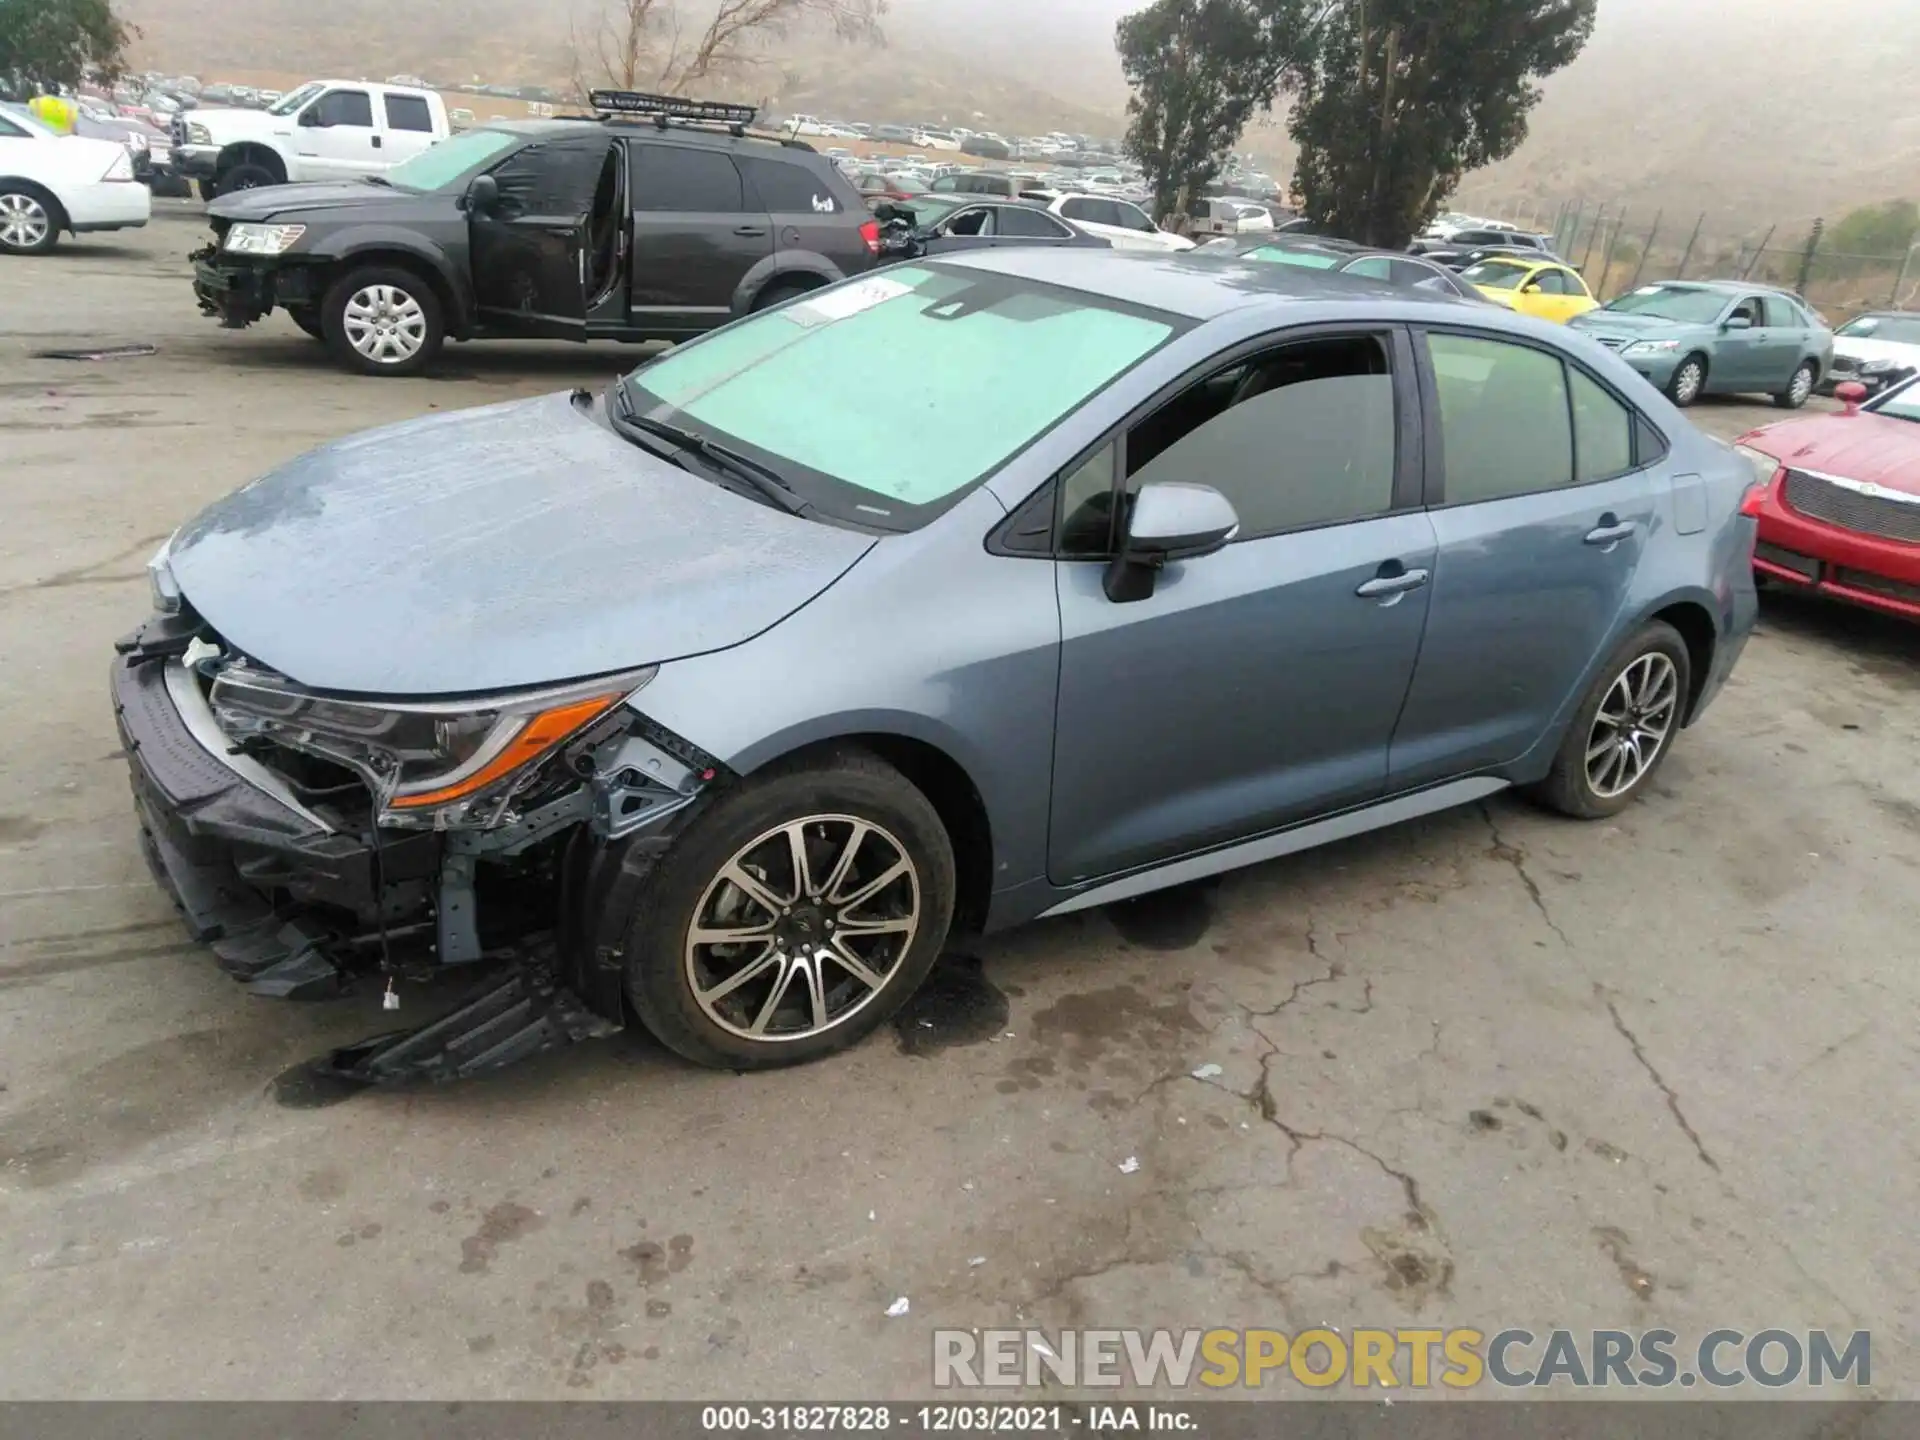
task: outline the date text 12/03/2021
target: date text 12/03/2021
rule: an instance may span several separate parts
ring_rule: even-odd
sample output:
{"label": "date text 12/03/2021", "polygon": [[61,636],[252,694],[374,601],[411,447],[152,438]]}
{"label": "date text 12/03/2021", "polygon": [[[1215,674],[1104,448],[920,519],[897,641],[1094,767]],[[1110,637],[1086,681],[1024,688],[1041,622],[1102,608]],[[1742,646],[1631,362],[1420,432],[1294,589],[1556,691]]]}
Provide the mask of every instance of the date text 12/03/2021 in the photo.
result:
{"label": "date text 12/03/2021", "polygon": [[1174,1434],[1196,1432],[1200,1427],[1190,1407],[1160,1404],[1024,1405],[1020,1404],[943,1403],[918,1405],[850,1404],[715,1405],[702,1407],[700,1429],[709,1433],[798,1433],[1007,1434],[1064,1435],[1075,1433],[1153,1432]]}

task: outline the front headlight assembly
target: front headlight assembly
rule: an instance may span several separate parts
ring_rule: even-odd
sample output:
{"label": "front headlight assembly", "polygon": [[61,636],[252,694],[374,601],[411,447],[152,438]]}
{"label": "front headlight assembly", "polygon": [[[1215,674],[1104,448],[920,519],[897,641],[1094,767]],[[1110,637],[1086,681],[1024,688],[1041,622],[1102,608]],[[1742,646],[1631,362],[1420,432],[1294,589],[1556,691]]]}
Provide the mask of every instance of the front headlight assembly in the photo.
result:
{"label": "front headlight assembly", "polygon": [[210,701],[221,727],[237,740],[257,735],[340,764],[358,772],[373,792],[379,824],[420,829],[488,828],[502,822],[513,799],[540,773],[543,761],[653,679],[657,666],[576,684],[494,697],[384,704],[314,695],[280,676],[236,662],[217,672]]}
{"label": "front headlight assembly", "polygon": [[1681,341],[1669,340],[1647,340],[1630,343],[1621,353],[1625,356],[1670,354],[1681,348]]}
{"label": "front headlight assembly", "polygon": [[188,143],[204,145],[211,143],[210,131],[204,124],[190,123],[187,128]]}
{"label": "front headlight assembly", "polygon": [[292,248],[304,234],[306,226],[297,224],[274,224],[236,223],[228,230],[223,246],[229,253],[277,256]]}

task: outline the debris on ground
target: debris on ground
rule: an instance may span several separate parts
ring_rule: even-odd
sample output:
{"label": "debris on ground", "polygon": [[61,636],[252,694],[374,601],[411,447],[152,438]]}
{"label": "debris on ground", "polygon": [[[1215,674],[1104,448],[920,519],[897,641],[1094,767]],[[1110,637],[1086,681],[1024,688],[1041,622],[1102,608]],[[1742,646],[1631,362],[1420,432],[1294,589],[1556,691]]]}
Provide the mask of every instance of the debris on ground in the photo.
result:
{"label": "debris on ground", "polygon": [[983,1256],[976,1256],[971,1258],[967,1261],[969,1268],[977,1268],[983,1266],[987,1263],[987,1257]]}
{"label": "debris on ground", "polygon": [[898,1318],[908,1314],[910,1307],[909,1298],[903,1296],[898,1298],[887,1307],[885,1314],[888,1318]]}
{"label": "debris on ground", "polygon": [[145,343],[135,343],[89,349],[51,349],[32,352],[32,358],[41,359],[87,362],[123,358],[140,358],[157,354],[157,346]]}
{"label": "debris on ground", "polygon": [[1137,1172],[1140,1168],[1140,1163],[1137,1157],[1129,1156],[1126,1160],[1120,1163],[1118,1167],[1121,1173],[1130,1175]]}
{"label": "debris on ground", "polygon": [[1221,1076],[1225,1073],[1223,1067],[1216,1063],[1206,1063],[1191,1072],[1192,1078],[1202,1081],[1207,1081]]}

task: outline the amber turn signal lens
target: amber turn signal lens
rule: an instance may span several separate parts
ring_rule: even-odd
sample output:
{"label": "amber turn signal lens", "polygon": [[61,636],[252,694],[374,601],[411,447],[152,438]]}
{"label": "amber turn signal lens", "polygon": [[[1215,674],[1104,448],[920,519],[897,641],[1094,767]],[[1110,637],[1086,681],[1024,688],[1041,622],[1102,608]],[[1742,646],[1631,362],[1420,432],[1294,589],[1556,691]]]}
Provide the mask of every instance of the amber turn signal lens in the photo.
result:
{"label": "amber turn signal lens", "polygon": [[578,701],[536,714],[490,762],[453,784],[428,792],[396,796],[389,802],[392,809],[417,809],[438,806],[470,796],[533,761],[592,722],[623,698],[620,692]]}

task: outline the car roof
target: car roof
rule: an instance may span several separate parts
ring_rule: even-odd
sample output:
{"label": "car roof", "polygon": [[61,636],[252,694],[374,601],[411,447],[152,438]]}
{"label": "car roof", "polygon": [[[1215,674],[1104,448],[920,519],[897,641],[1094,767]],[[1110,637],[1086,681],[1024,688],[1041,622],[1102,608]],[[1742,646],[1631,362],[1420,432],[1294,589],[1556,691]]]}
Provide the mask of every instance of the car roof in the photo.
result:
{"label": "car roof", "polygon": [[1389,293],[1395,302],[1455,307],[1463,303],[1455,296],[1406,288],[1380,289],[1380,284],[1334,272],[1279,265],[1222,263],[1230,257],[1197,251],[1167,254],[1122,250],[1092,250],[1038,246],[968,251],[940,257],[937,263],[1014,276],[1203,321],[1250,306],[1279,305],[1289,302],[1356,300],[1369,290],[1377,300]]}
{"label": "car roof", "polygon": [[727,131],[699,126],[672,124],[662,127],[643,121],[622,120],[604,121],[591,117],[575,116],[544,119],[490,121],[475,128],[510,134],[530,140],[597,132],[609,135],[716,148],[766,147],[825,159],[811,144],[781,136],[749,130],[738,137]]}

